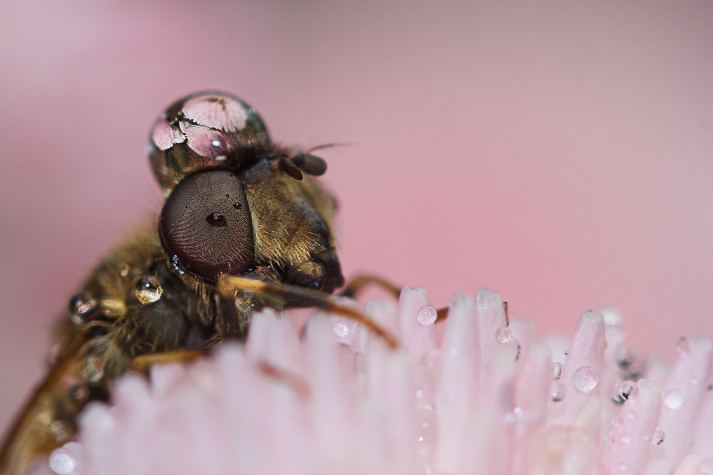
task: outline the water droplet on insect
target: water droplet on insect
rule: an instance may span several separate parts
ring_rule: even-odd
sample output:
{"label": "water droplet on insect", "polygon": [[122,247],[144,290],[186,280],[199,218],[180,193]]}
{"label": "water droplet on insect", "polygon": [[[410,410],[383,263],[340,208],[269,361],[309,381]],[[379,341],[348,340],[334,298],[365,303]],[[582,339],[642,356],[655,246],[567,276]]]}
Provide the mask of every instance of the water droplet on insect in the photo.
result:
{"label": "water droplet on insect", "polygon": [[681,408],[684,402],[684,397],[680,390],[674,388],[670,388],[665,392],[663,401],[665,406],[669,409],[675,410]]}
{"label": "water droplet on insect", "polygon": [[81,367],[80,372],[81,377],[91,382],[98,382],[103,376],[103,367],[99,358],[95,356],[89,356],[84,362]]}
{"label": "water droplet on insect", "polygon": [[512,337],[512,333],[510,329],[507,327],[500,327],[496,329],[496,338],[498,342],[504,344],[510,341]]}
{"label": "water droplet on insect", "polygon": [[121,264],[118,268],[120,276],[123,277],[129,276],[128,275],[130,270],[130,266],[127,264]]}
{"label": "water droplet on insect", "polygon": [[69,396],[73,401],[78,402],[82,402],[88,397],[89,393],[87,387],[83,383],[77,382],[70,385],[69,390]]}
{"label": "water droplet on insect", "polygon": [[76,465],[76,461],[73,455],[65,448],[58,448],[53,451],[50,456],[48,461],[50,469],[58,475],[67,475],[74,471]]}
{"label": "water droplet on insect", "polygon": [[622,404],[631,397],[635,396],[638,391],[638,386],[634,381],[630,380],[625,380],[618,385],[617,392],[611,399],[617,404]]}
{"label": "water droplet on insect", "polygon": [[425,305],[419,309],[416,315],[416,318],[419,324],[426,326],[434,324],[437,318],[437,311],[433,306],[429,305]]}
{"label": "water droplet on insect", "polygon": [[551,393],[551,397],[552,401],[557,402],[561,401],[564,399],[566,392],[566,388],[564,384],[560,381],[556,381],[552,386]]}
{"label": "water droplet on insect", "polygon": [[587,393],[593,390],[598,385],[598,372],[593,368],[589,366],[583,366],[574,371],[572,379],[572,383],[577,390],[583,393]]}
{"label": "water droplet on insect", "polygon": [[663,430],[659,428],[656,428],[653,433],[652,436],[652,444],[656,445],[660,445],[664,442],[665,436],[665,434]]}
{"label": "water droplet on insect", "polygon": [[85,317],[97,308],[97,300],[90,294],[82,292],[73,296],[70,300],[69,309],[72,314],[70,318],[75,325],[82,323]]}
{"label": "water droplet on insect", "polygon": [[61,443],[65,441],[69,438],[69,429],[68,425],[64,422],[58,420],[54,420],[49,424],[48,429],[53,439],[57,442]]}
{"label": "water droplet on insect", "polygon": [[171,262],[174,270],[180,275],[183,275],[185,272],[185,267],[177,255],[173,255],[171,258]]}
{"label": "water droplet on insect", "polygon": [[242,208],[242,204],[239,202],[237,202],[233,204],[234,209],[239,210],[243,209]]}
{"label": "water droplet on insect", "polygon": [[333,330],[336,335],[340,338],[345,338],[350,334],[350,329],[348,323],[343,319],[335,319],[333,323]]}
{"label": "water droplet on insect", "polygon": [[554,362],[553,364],[552,362],[552,379],[557,380],[561,379],[562,371],[562,364],[558,362]]}
{"label": "water droplet on insect", "polygon": [[206,220],[208,224],[214,227],[223,227],[227,226],[227,221],[224,215],[218,212],[214,212],[207,216]]}
{"label": "water droplet on insect", "polygon": [[156,277],[152,276],[144,276],[137,281],[136,288],[136,295],[138,300],[143,304],[149,304],[157,301],[162,297],[163,289]]}

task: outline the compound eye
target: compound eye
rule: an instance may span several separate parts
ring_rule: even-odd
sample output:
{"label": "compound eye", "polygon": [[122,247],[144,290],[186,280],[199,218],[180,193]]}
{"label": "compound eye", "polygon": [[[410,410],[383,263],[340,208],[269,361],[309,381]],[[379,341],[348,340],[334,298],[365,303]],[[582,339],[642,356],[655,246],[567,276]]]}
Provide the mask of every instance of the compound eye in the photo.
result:
{"label": "compound eye", "polygon": [[244,189],[238,175],[225,170],[207,170],[189,176],[176,185],[166,200],[159,219],[159,232],[164,249],[172,260],[188,272],[206,281],[214,283],[220,273],[237,274],[243,273],[254,266],[254,241],[252,223]]}
{"label": "compound eye", "polygon": [[220,91],[201,91],[182,98],[167,108],[155,122],[149,135],[148,153],[154,175],[166,194],[188,174],[204,169],[224,166],[229,162],[237,168],[247,158],[240,155],[247,150],[266,148],[270,143],[267,130],[262,120],[253,108],[232,94]]}

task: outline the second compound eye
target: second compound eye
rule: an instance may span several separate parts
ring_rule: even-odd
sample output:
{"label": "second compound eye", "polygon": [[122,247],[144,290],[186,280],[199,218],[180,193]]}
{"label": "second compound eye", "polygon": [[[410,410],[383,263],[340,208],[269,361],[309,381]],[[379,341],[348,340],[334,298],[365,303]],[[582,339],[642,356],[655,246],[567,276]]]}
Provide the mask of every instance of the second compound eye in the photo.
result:
{"label": "second compound eye", "polygon": [[252,223],[245,192],[238,176],[232,172],[224,170],[209,170],[191,175],[183,180],[174,188],[164,204],[159,221],[159,232],[164,249],[172,260],[179,261],[188,272],[209,282],[215,282],[220,273],[238,274],[242,273],[254,265],[254,243]]}

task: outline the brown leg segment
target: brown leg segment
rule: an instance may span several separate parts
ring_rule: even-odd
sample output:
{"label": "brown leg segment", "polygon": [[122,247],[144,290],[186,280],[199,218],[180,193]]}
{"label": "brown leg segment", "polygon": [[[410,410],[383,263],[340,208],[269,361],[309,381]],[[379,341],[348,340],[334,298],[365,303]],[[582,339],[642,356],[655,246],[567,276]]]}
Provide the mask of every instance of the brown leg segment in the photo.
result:
{"label": "brown leg segment", "polygon": [[384,290],[397,299],[399,298],[402,288],[384,279],[377,276],[365,274],[366,275],[359,275],[353,278],[338,295],[353,298],[365,288],[370,285],[374,285]]}
{"label": "brown leg segment", "polygon": [[151,366],[158,364],[166,364],[173,363],[186,364],[208,354],[209,349],[194,348],[196,349],[188,348],[190,349],[181,349],[157,353],[150,353],[137,356],[131,360],[130,365],[132,370],[143,373],[147,373]]}
{"label": "brown leg segment", "polygon": [[372,332],[383,339],[391,348],[395,349],[399,347],[397,339],[362,312],[351,307],[337,303],[330,295],[325,293],[287,284],[256,280],[238,276],[224,276],[219,277],[217,287],[219,294],[226,298],[240,297],[242,293],[246,292],[269,297],[282,297],[296,304],[320,308],[328,312],[341,315],[363,324]]}

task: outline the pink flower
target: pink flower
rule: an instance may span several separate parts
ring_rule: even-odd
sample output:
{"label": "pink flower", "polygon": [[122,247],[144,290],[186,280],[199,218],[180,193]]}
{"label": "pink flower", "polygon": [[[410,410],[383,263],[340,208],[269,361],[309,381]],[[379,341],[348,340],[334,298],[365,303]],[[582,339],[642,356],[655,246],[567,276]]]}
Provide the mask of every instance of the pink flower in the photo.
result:
{"label": "pink flower", "polygon": [[483,288],[474,298],[461,293],[454,298],[446,322],[435,324],[435,313],[423,289],[404,289],[397,307],[389,302],[369,302],[365,310],[377,323],[398,337],[401,346],[395,351],[363,327],[341,317],[313,316],[302,333],[294,321],[266,310],[255,315],[246,345],[226,344],[211,357],[188,366],[170,365],[152,368],[150,382],[137,375],[127,375],[117,383],[112,405],[94,404],[82,415],[79,440],[55,451],[38,473],[89,475],[295,474],[529,474],[692,475],[713,474],[713,343],[703,336],[680,339],[677,360],[670,366],[658,360],[645,361],[627,349],[623,327],[613,313],[583,312],[570,343],[554,338],[537,341],[531,321],[508,320],[499,294]]}

